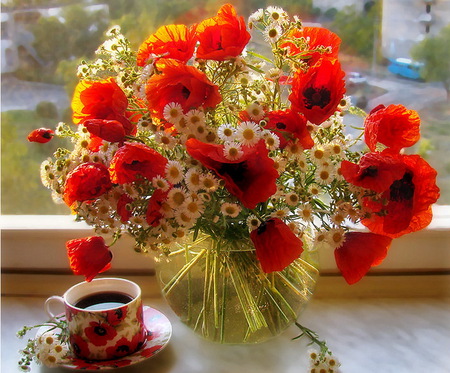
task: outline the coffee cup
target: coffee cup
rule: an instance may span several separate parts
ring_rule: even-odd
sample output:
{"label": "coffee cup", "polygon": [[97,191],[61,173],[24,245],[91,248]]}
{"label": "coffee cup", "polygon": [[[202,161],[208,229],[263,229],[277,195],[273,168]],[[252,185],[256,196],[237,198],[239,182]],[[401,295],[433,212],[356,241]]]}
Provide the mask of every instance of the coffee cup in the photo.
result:
{"label": "coffee cup", "polygon": [[63,296],[50,296],[45,303],[45,309],[50,318],[55,318],[58,314],[55,310],[55,303],[63,303],[69,334],[69,345],[73,354],[77,357],[88,360],[108,360],[122,357],[131,354],[141,348],[146,341],[147,333],[143,319],[143,310],[140,287],[132,281],[119,278],[100,278],[87,282],[78,283],[67,290]]}

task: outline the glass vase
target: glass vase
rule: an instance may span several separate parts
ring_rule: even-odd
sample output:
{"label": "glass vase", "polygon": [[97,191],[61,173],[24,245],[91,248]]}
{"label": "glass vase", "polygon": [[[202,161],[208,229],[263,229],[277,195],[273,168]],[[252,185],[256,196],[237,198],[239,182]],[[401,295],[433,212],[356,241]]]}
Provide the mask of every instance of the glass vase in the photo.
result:
{"label": "glass vase", "polygon": [[236,244],[232,247],[217,242],[207,235],[202,235],[197,240],[187,239],[183,244],[178,244],[170,253],[160,254],[156,259],[156,273],[163,295],[172,309],[184,324],[203,337],[211,341],[233,344],[262,342],[278,335],[295,322],[312,295],[319,272],[313,264],[316,258],[311,258],[311,253],[305,250],[302,256],[282,271],[267,274],[262,271],[256,256],[254,248],[250,240]]}

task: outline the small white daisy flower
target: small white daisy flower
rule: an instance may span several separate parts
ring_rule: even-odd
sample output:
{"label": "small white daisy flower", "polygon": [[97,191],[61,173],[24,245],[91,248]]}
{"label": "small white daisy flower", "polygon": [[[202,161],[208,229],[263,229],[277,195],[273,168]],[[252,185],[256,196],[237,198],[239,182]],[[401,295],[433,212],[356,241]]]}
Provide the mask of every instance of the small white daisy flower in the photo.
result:
{"label": "small white daisy flower", "polygon": [[270,216],[276,218],[283,219],[287,217],[289,213],[289,209],[287,208],[284,208],[276,210],[270,214]]}
{"label": "small white daisy flower", "polygon": [[249,215],[247,219],[246,218],[247,226],[248,226],[250,231],[254,231],[253,230],[258,228],[259,227],[261,223],[259,219],[254,215]]}
{"label": "small white daisy flower", "polygon": [[188,111],[185,116],[186,122],[188,126],[197,126],[198,124],[202,124],[204,125],[206,123],[205,116],[204,112],[200,110],[196,109]]}
{"label": "small white daisy flower", "polygon": [[310,150],[310,154],[311,160],[315,163],[319,164],[321,163],[329,157],[329,154],[328,149],[326,149],[323,145],[319,144],[320,145],[316,145]]}
{"label": "small white daisy flower", "polygon": [[175,211],[175,219],[177,223],[181,226],[186,227],[190,227],[194,225],[196,220],[196,218],[194,217],[185,210],[184,209],[180,209]]}
{"label": "small white daisy flower", "polygon": [[273,22],[280,23],[284,23],[288,21],[289,17],[286,11],[280,7],[274,6],[270,6],[266,8],[266,13],[271,21]]}
{"label": "small white daisy flower", "polygon": [[287,193],[285,197],[285,200],[288,205],[293,207],[298,205],[299,203],[299,198],[298,194],[294,192],[289,192],[291,193]]}
{"label": "small white daisy flower", "polygon": [[187,198],[189,199],[185,202],[184,208],[186,213],[193,218],[197,218],[201,216],[201,215],[204,211],[204,207],[203,203],[199,200],[195,200],[191,198]]}
{"label": "small white daisy flower", "polygon": [[221,211],[224,216],[228,216],[234,218],[238,216],[241,210],[241,207],[238,205],[233,203],[229,203],[225,202],[227,203],[223,203],[221,207]]}
{"label": "small white daisy flower", "polygon": [[237,160],[242,157],[243,153],[240,144],[233,142],[226,142],[224,145],[223,152],[224,156],[228,159],[233,161]]}
{"label": "small white daisy flower", "polygon": [[264,15],[264,9],[261,8],[259,9],[250,15],[248,19],[248,23],[251,24],[259,22],[263,19]]}
{"label": "small white daisy flower", "polygon": [[206,174],[203,174],[201,178],[201,185],[202,185],[200,189],[203,189],[209,192],[213,192],[213,191],[217,190],[218,186],[219,186],[219,182],[215,176],[214,176],[210,173]]}
{"label": "small white daisy flower", "polygon": [[315,172],[315,179],[317,183],[324,185],[330,184],[334,179],[334,174],[333,170],[329,167],[324,166],[320,166],[319,168],[318,166]]}
{"label": "small white daisy flower", "polygon": [[310,203],[306,203],[300,206],[299,205],[297,212],[300,218],[305,221],[308,222],[312,222],[314,218],[313,212],[314,214],[313,208]]}
{"label": "small white daisy flower", "polygon": [[250,118],[256,122],[259,122],[264,117],[265,113],[262,106],[260,104],[256,103],[251,103],[253,104],[248,105],[246,109],[246,112],[249,114]]}
{"label": "small white daisy flower", "polygon": [[278,136],[272,132],[268,130],[265,130],[261,132],[263,140],[264,139],[265,140],[266,146],[269,150],[275,150],[279,148],[280,144],[280,140]]}
{"label": "small white daisy flower", "polygon": [[263,34],[266,41],[270,43],[275,43],[279,40],[282,35],[283,31],[279,25],[274,23],[270,25],[265,29]]}
{"label": "small white daisy flower", "polygon": [[333,228],[328,231],[327,235],[327,239],[326,239],[329,244],[330,248],[333,249],[340,247],[344,242],[345,240],[345,230],[341,228]]}
{"label": "small white daisy flower", "polygon": [[163,146],[168,149],[170,149],[174,147],[175,145],[175,141],[174,137],[170,134],[164,131],[157,131],[155,134],[155,141]]}
{"label": "small white daisy flower", "polygon": [[[164,192],[168,191],[171,185],[168,180],[159,175],[157,176],[155,176],[152,180],[152,184],[155,188],[159,189]],[[140,195],[138,194],[135,196],[137,197]]]}
{"label": "small white daisy flower", "polygon": [[167,197],[167,202],[171,208],[176,208],[181,206],[186,202],[187,198],[187,194],[185,190],[181,188],[175,187],[170,190]]}
{"label": "small white daisy flower", "polygon": [[260,140],[261,136],[261,131],[259,127],[256,123],[250,121],[246,121],[239,124],[237,131],[236,139],[243,145],[252,146],[256,144]]}
{"label": "small white daisy flower", "polygon": [[231,124],[222,124],[217,130],[217,134],[220,139],[225,142],[230,142],[234,140],[236,136],[236,131]]}
{"label": "small white daisy flower", "polygon": [[165,170],[165,174],[168,181],[172,184],[176,184],[183,180],[184,175],[183,172],[183,168],[179,161],[168,161]]}
{"label": "small white daisy flower", "polygon": [[183,115],[183,110],[180,104],[178,103],[172,102],[165,105],[165,106],[163,110],[163,115],[165,120],[172,124],[177,124]]}
{"label": "small white daisy flower", "polygon": [[194,192],[198,191],[201,187],[202,186],[201,181],[201,174],[198,169],[194,168],[190,168],[187,172],[185,176],[185,181],[187,186],[190,191]]}

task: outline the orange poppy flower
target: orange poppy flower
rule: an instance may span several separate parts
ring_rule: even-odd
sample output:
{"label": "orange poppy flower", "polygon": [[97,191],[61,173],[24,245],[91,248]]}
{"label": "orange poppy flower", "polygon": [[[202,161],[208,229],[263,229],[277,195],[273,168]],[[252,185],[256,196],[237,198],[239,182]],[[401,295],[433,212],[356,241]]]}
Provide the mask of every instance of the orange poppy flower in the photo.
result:
{"label": "orange poppy flower", "polygon": [[371,111],[364,121],[364,131],[365,141],[371,151],[376,151],[377,142],[383,144],[392,150],[398,152],[403,148],[413,146],[420,138],[420,119],[418,113],[413,110],[409,110],[402,105],[390,105],[386,107],[383,105],[379,105]]}
{"label": "orange poppy flower", "polygon": [[333,114],[334,114],[345,92],[344,72],[342,70],[338,60],[331,60],[322,58],[314,65],[308,68],[307,73],[299,70],[295,73],[292,84],[292,90],[289,99],[294,109],[302,113],[311,122],[317,125],[321,124]]}
{"label": "orange poppy flower", "polygon": [[70,240],[66,242],[66,247],[71,269],[75,275],[84,275],[87,282],[89,282],[99,273],[104,272],[111,267],[112,254],[102,237],[97,236],[83,238]]}
{"label": "orange poppy flower", "polygon": [[436,184],[436,172],[427,162],[417,155],[403,155],[385,151],[381,153],[369,153],[363,157],[358,165],[349,167],[345,166],[341,169],[343,177],[351,183],[373,190],[379,194],[378,198],[367,197],[363,199],[364,208],[370,213],[370,217],[362,220],[362,223],[375,233],[388,236],[393,238],[425,228],[432,221],[432,214],[431,205],[439,199],[439,189]]}
{"label": "orange poppy flower", "polygon": [[185,111],[195,108],[203,107],[206,108],[214,108],[221,102],[222,98],[219,92],[219,87],[212,83],[204,73],[192,66],[187,66],[176,61],[167,59],[162,67],[162,73],[153,75],[148,81],[146,88],[146,93],[149,109],[162,118],[164,107],[169,103],[174,102],[180,104]]}
{"label": "orange poppy flower", "polygon": [[112,78],[100,81],[90,81],[84,80],[79,82],[76,87],[72,100],[73,120],[77,125],[87,119],[112,119],[121,120],[118,118],[123,118],[128,105],[128,101],[126,95]]}
{"label": "orange poppy flower", "polygon": [[156,151],[145,144],[137,143],[125,143],[115,154],[110,164],[109,170],[111,177],[113,183],[123,184],[137,181],[141,178],[146,178],[147,180],[151,180],[156,176],[164,175],[167,159]]}
{"label": "orange poppy flower", "polygon": [[216,16],[202,21],[197,27],[197,35],[199,42],[197,53],[197,58],[214,60],[219,61],[223,61],[238,56],[243,50],[248,43],[251,37],[246,27],[246,23],[243,17],[237,15],[233,6],[229,4],[225,4],[219,10]]}
{"label": "orange poppy flower", "polygon": [[277,134],[280,140],[280,147],[281,149],[285,148],[289,141],[295,141],[297,138],[304,149],[309,149],[314,146],[314,142],[311,137],[306,125],[307,123],[306,118],[301,114],[288,109],[286,110],[273,111],[268,113],[268,124],[263,128],[268,129]]}
{"label": "orange poppy flower", "polygon": [[228,159],[224,156],[224,145],[207,144],[192,138],[186,142],[187,153],[199,161],[207,168],[215,172],[218,177],[225,181],[225,187],[232,195],[236,196],[243,205],[250,209],[254,209],[258,203],[267,201],[277,190],[276,181],[279,175],[273,166],[274,162],[269,158],[267,149],[262,139],[254,147],[242,146],[243,154],[238,160],[232,161]]}
{"label": "orange poppy flower", "polygon": [[67,175],[63,194],[65,203],[70,207],[77,201],[90,201],[102,195],[111,189],[112,185],[108,170],[105,165],[99,163],[95,163],[83,163],[79,165]]}
{"label": "orange poppy flower", "polygon": [[353,284],[362,279],[371,267],[381,264],[387,253],[393,238],[377,234],[366,232],[349,232],[345,234],[345,239],[343,243],[340,247],[336,248],[334,253],[337,266],[348,284]]}
{"label": "orange poppy flower", "polygon": [[[323,27],[304,27],[300,29],[294,28],[290,30],[280,43],[280,48],[286,48],[288,52],[288,55],[293,56],[300,55],[307,61],[310,66],[314,64],[322,57],[332,59],[337,59],[341,42],[339,36]],[[307,47],[301,49],[297,40],[303,37],[307,43]],[[329,49],[325,53],[315,52],[311,51],[321,46]]]}
{"label": "orange poppy flower", "polygon": [[145,66],[148,60],[152,55],[165,58],[175,59],[186,63],[192,56],[194,52],[196,41],[195,27],[188,28],[186,25],[167,25],[159,28],[155,33],[151,35],[143,42],[138,51],[137,58],[137,66]]}
{"label": "orange poppy flower", "polygon": [[251,232],[250,237],[256,249],[256,255],[261,265],[262,269],[265,273],[270,273],[276,271],[282,271],[295,260],[299,258],[303,251],[303,243],[281,219],[277,218],[272,218],[262,223],[257,229]]}

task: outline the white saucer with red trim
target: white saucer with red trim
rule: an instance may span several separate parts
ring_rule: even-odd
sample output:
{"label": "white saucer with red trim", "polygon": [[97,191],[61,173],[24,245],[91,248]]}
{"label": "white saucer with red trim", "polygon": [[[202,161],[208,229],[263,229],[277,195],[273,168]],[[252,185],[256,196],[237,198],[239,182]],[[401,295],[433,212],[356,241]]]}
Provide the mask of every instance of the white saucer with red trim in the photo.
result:
{"label": "white saucer with red trim", "polygon": [[[143,361],[154,356],[165,348],[171,338],[172,330],[171,324],[167,317],[159,311],[147,306],[143,306],[143,314],[144,324],[149,331],[147,340],[143,347],[134,353],[117,359],[101,361],[90,361],[70,356],[58,364],[58,366],[71,369],[94,370],[98,370],[115,369],[132,365]],[[41,335],[48,330],[48,327],[42,327],[37,331],[37,336]]]}

